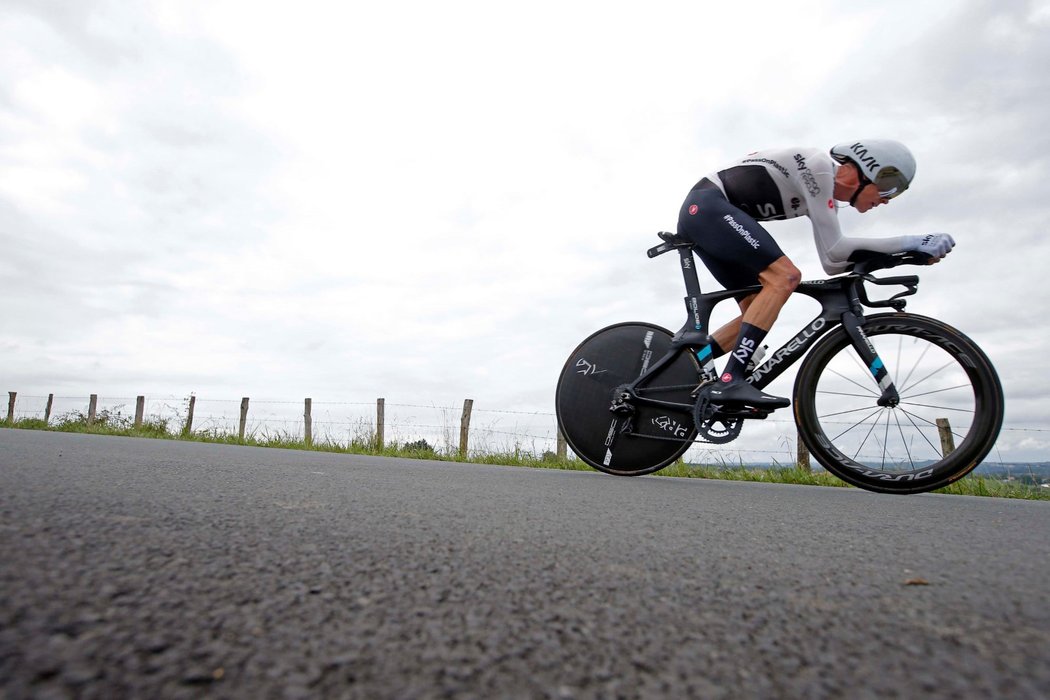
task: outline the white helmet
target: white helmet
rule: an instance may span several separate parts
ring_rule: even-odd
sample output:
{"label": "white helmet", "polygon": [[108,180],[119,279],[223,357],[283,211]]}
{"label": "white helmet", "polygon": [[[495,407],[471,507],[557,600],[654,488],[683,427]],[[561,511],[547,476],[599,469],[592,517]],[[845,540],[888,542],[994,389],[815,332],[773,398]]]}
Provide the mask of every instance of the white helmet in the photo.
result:
{"label": "white helmet", "polygon": [[915,159],[907,147],[897,141],[884,139],[866,139],[853,142],[844,142],[833,147],[830,152],[832,157],[840,163],[852,162],[857,166],[863,185],[872,182],[877,186],[880,196],[890,198],[897,196],[909,187],[915,175],[916,169]]}

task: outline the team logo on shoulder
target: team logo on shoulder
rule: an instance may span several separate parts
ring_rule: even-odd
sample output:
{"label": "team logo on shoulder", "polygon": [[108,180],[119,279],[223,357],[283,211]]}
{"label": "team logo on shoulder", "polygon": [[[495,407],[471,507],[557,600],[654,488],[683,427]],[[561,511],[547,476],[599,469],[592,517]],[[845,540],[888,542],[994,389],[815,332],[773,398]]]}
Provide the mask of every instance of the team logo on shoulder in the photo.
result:
{"label": "team logo on shoulder", "polygon": [[800,199],[797,197],[793,197],[790,202],[792,210],[796,210],[800,207],[801,203]]}
{"label": "team logo on shoulder", "polygon": [[688,211],[690,215],[695,215],[698,213],[699,209],[698,205],[694,204],[690,206]]}
{"label": "team logo on shoulder", "polygon": [[833,209],[835,208],[834,201],[833,199],[829,199],[828,202],[828,207],[829,209]]}

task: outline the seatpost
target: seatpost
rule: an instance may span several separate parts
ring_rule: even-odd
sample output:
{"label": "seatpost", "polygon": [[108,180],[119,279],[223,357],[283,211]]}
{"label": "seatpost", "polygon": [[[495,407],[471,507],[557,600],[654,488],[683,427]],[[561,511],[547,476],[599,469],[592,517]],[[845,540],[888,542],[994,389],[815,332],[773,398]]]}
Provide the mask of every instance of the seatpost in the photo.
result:
{"label": "seatpost", "polygon": [[682,247],[678,249],[680,255],[682,271],[687,292],[685,300],[687,311],[694,320],[696,330],[700,330],[700,320],[698,316],[698,301],[701,291],[693,255],[691,247]]}
{"label": "seatpost", "polygon": [[672,347],[691,346],[700,348],[694,351],[702,369],[701,374],[702,380],[713,379],[717,376],[713,361],[713,355],[707,330],[702,325],[709,322],[706,311],[702,319],[699,300],[701,291],[691,246],[678,247],[687,294],[685,301],[688,317],[686,324],[672,337]]}

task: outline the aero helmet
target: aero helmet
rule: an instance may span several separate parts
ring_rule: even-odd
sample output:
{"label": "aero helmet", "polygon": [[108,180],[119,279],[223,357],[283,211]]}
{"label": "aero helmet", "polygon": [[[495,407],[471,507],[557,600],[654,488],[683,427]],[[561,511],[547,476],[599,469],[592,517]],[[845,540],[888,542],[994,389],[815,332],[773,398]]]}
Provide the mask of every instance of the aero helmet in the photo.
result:
{"label": "aero helmet", "polygon": [[908,188],[916,173],[916,162],[908,148],[899,142],[886,139],[865,139],[852,142],[844,142],[833,147],[830,152],[832,157],[840,163],[852,162],[856,165],[861,176],[862,186],[870,182],[876,185],[881,197],[890,198],[896,197]]}

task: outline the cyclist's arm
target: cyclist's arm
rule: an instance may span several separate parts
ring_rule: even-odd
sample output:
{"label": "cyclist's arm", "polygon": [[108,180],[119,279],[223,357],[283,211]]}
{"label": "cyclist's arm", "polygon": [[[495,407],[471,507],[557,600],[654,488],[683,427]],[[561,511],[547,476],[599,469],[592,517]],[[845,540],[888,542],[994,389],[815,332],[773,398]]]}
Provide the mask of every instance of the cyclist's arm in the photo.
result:
{"label": "cyclist's arm", "polygon": [[818,210],[810,213],[816,245],[823,269],[830,275],[840,274],[848,269],[850,256],[856,249],[888,254],[914,249],[915,237],[906,235],[889,237],[873,238],[848,237],[842,234],[834,204],[830,200],[822,205],[814,203]]}
{"label": "cyclist's arm", "polygon": [[813,191],[803,190],[807,196],[807,206],[812,225],[815,242],[822,266],[827,274],[832,275],[847,271],[850,255],[857,250],[865,250],[880,253],[895,253],[914,248],[916,236],[899,236],[880,238],[869,238],[847,237],[842,233],[832,193],[834,189],[834,168],[830,158],[812,159],[815,181],[818,186]]}

